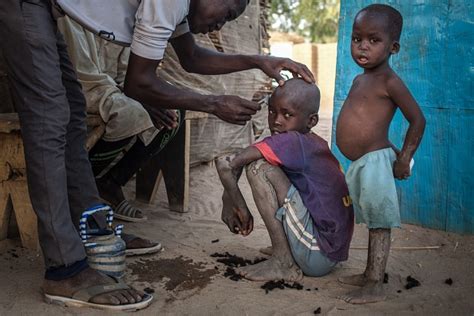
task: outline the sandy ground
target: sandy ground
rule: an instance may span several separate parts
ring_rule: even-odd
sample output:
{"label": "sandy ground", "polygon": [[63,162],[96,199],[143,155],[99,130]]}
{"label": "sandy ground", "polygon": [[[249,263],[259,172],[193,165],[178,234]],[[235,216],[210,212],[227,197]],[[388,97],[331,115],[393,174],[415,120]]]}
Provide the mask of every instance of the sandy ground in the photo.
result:
{"label": "sandy ground", "polygon": [[[264,256],[257,250],[270,244],[264,225],[258,215],[254,214],[256,222],[254,233],[247,237],[231,235],[220,219],[222,189],[213,165],[200,165],[191,170],[190,212],[183,214],[168,211],[163,185],[153,205],[141,205],[150,219],[146,223],[126,224],[127,230],[161,242],[165,250],[159,254],[128,259],[128,280],[137,287],[154,293],[155,301],[148,309],[135,313],[141,315],[312,315],[319,307],[322,315],[402,315],[406,314],[427,315],[474,315],[474,236],[463,236],[407,225],[401,230],[394,230],[392,247],[421,246],[441,246],[436,250],[392,250],[388,265],[387,301],[373,304],[356,306],[340,301],[336,297],[354,288],[340,285],[337,281],[338,276],[361,272],[365,266],[366,249],[351,249],[349,261],[339,264],[332,274],[321,278],[304,278],[301,282],[303,289],[275,289],[267,293],[261,287],[263,283],[242,280],[234,281],[224,276],[227,266],[210,255],[228,253],[252,260]],[[65,308],[43,303],[40,290],[43,270],[42,257],[19,247],[18,241],[2,241],[0,245],[0,315],[99,315],[105,313],[91,309]],[[352,248],[364,248],[367,244],[367,231],[363,226],[356,226]],[[404,288],[407,276],[415,277],[422,285],[408,290]],[[244,178],[241,186],[246,196],[250,198],[250,189]],[[127,186],[127,193],[133,195],[133,184]],[[453,282],[451,286],[445,283],[449,277]],[[249,201],[250,208],[255,211],[255,205]]]}

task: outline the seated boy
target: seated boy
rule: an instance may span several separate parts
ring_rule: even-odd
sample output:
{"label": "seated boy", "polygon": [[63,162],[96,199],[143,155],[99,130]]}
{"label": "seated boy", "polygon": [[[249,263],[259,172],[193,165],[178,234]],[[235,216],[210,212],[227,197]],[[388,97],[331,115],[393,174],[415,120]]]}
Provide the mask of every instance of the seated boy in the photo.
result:
{"label": "seated boy", "polygon": [[[369,231],[369,245],[367,265],[364,273],[339,279],[343,283],[362,287],[342,297],[347,302],[358,304],[380,301],[385,298],[382,288],[385,270],[389,253],[391,228],[400,226],[400,214],[394,178],[407,179],[411,173],[410,162],[421,140],[425,126],[425,119],[418,105],[403,82],[391,68],[389,64],[390,56],[398,52],[400,47],[399,41],[402,27],[402,15],[390,6],[377,4],[366,7],[357,14],[353,26],[351,52],[353,59],[365,71],[354,79],[352,87],[339,115],[336,131],[337,146],[346,157],[353,161],[346,174],[346,178],[358,222],[367,224]],[[410,123],[401,152],[396,152],[388,138],[389,125],[398,107]]]}
{"label": "seated boy", "polygon": [[219,160],[219,174],[225,189],[223,200],[224,204],[222,218],[232,232],[247,235],[253,230],[253,218],[238,187],[237,182],[244,166],[248,165],[247,174],[255,202],[269,233],[272,245],[272,257],[268,260],[254,265],[241,268],[238,272],[248,279],[257,281],[280,280],[294,281],[300,279],[303,273],[309,276],[322,276],[330,272],[337,262],[346,260],[353,231],[353,212],[346,184],[338,162],[330,151],[325,140],[310,131],[317,124],[320,96],[317,85],[305,83],[303,79],[292,79],[276,89],[269,101],[268,121],[272,136],[245,149],[233,159],[228,158]]}

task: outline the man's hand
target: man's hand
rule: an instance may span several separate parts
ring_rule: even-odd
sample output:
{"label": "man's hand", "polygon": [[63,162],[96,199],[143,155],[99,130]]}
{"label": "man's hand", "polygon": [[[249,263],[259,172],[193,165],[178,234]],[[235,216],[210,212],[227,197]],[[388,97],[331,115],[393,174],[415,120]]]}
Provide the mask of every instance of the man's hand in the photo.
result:
{"label": "man's hand", "polygon": [[246,100],[236,96],[228,95],[222,95],[220,96],[211,96],[211,101],[214,105],[212,113],[221,119],[227,122],[240,125],[245,125],[246,122],[251,119],[251,116],[255,114],[261,108],[259,104],[251,101]]}
{"label": "man's hand", "polygon": [[178,127],[179,122],[178,121],[178,115],[174,110],[164,109],[157,106],[144,106],[151,118],[156,128],[160,129],[164,127],[169,130],[173,129]]}
{"label": "man's hand", "polygon": [[284,85],[285,80],[280,73],[283,70],[287,70],[291,72],[295,78],[300,77],[309,83],[314,83],[315,79],[311,71],[303,64],[299,63],[287,58],[283,58],[267,56],[260,56],[258,65],[261,70],[270,77],[275,79],[280,86]]}
{"label": "man's hand", "polygon": [[410,159],[404,159],[399,157],[401,156],[398,156],[394,163],[393,168],[394,177],[400,180],[405,180],[411,175],[410,164]]}

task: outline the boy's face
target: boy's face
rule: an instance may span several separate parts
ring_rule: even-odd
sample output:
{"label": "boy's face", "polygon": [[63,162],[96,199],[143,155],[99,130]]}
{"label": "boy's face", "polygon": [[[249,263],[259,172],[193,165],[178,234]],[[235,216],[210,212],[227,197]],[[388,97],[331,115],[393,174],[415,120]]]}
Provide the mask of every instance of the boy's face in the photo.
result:
{"label": "boy's face", "polygon": [[353,25],[351,48],[351,55],[355,62],[361,67],[365,69],[370,69],[375,68],[380,65],[386,63],[391,55],[397,53],[399,49],[399,43],[396,41],[391,39],[390,34],[388,33],[385,19],[382,17],[369,16],[366,12],[362,12],[357,15]]}
{"label": "boy's face", "polygon": [[317,125],[317,113],[309,113],[301,106],[294,105],[294,104],[290,98],[281,94],[276,93],[272,95],[269,103],[268,112],[268,123],[272,135],[282,133],[289,131],[297,131],[304,134],[309,132],[313,126]]}

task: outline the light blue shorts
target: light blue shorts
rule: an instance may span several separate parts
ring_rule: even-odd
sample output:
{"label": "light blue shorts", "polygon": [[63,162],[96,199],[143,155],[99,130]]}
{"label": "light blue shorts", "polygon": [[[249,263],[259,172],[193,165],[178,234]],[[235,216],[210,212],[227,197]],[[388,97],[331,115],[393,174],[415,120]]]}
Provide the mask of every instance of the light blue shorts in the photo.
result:
{"label": "light blue shorts", "polygon": [[372,152],[366,154],[351,164],[345,176],[347,182],[355,213],[356,223],[363,223],[367,224],[368,228],[388,228],[401,227],[399,205],[398,197],[393,174],[393,164],[396,159],[396,155],[392,148],[386,148]]}
{"label": "light blue shorts", "polygon": [[316,240],[314,232],[315,229],[311,215],[303,203],[299,193],[292,184],[289,189],[283,206],[278,209],[275,216],[282,224],[294,259],[305,275],[316,277],[324,276],[330,272],[337,263],[331,260],[321,253]]}

